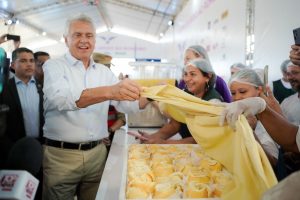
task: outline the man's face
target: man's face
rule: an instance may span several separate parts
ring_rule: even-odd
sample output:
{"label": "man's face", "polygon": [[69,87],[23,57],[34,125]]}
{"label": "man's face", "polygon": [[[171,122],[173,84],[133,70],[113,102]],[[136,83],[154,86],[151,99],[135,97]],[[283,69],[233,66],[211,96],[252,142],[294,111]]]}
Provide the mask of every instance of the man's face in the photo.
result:
{"label": "man's face", "polygon": [[42,67],[43,65],[50,57],[46,55],[42,55],[38,56],[35,62],[36,62],[35,75],[36,78],[42,81],[43,80],[43,76],[44,76]]}
{"label": "man's face", "polygon": [[17,58],[16,60],[12,62],[12,67],[15,71],[15,73],[18,78],[22,80],[30,79],[33,75],[35,71],[35,63],[33,54],[28,52],[22,52],[17,54]]}
{"label": "man's face", "polygon": [[292,65],[287,68],[287,77],[292,87],[295,91],[300,92],[300,66]]}
{"label": "man's face", "polygon": [[89,60],[90,57],[94,49],[96,40],[95,39],[95,31],[93,27],[90,23],[82,21],[75,21],[70,24],[69,34],[64,38],[66,43],[69,48],[71,55],[80,60],[84,62]]}

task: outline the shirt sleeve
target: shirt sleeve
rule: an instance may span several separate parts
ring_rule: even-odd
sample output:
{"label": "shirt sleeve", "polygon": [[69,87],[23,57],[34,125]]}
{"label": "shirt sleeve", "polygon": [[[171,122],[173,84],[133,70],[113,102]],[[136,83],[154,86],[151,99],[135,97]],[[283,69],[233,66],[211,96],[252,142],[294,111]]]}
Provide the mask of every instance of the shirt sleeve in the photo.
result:
{"label": "shirt sleeve", "polygon": [[142,110],[144,110],[139,108],[139,101],[111,101],[111,105],[115,106],[115,107],[119,112],[128,113],[126,114],[138,112]]}
{"label": "shirt sleeve", "polygon": [[299,150],[300,152],[300,127],[299,125],[298,130],[296,137],[296,142]]}
{"label": "shirt sleeve", "polygon": [[263,149],[275,158],[277,159],[278,157],[279,152],[277,144],[275,143],[263,126],[260,121],[258,121],[255,129],[255,133],[260,142],[263,147]]}
{"label": "shirt sleeve", "polygon": [[61,111],[75,110],[79,109],[76,104],[76,101],[79,99],[84,88],[78,88],[75,90],[70,89],[72,84],[66,74],[64,66],[66,64],[57,60],[48,60],[43,68],[44,72],[44,86],[43,90],[44,94],[44,104],[45,110],[50,110],[55,109]]}
{"label": "shirt sleeve", "polygon": [[300,187],[300,171],[296,172],[295,172],[271,188],[266,191],[263,195],[261,199],[264,200],[277,200],[288,199],[292,200],[293,199],[297,199],[297,194],[299,193]]}
{"label": "shirt sleeve", "polygon": [[226,83],[221,77],[217,76],[216,82],[215,84],[215,88],[223,98],[224,102],[226,102],[230,103],[231,101],[231,94]]}

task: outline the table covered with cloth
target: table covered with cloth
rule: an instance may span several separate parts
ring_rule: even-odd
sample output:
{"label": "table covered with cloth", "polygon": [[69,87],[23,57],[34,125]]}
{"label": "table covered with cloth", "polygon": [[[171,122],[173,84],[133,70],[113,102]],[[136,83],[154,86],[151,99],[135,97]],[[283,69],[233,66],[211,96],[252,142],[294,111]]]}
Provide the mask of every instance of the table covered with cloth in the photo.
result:
{"label": "table covered with cloth", "polygon": [[234,199],[255,200],[260,199],[263,193],[269,188],[278,183],[270,164],[262,148],[256,141],[254,137],[253,132],[245,117],[241,115],[236,123],[236,130],[234,130],[225,123],[223,127],[219,125],[219,119],[224,107],[223,105],[202,100],[170,85],[159,85],[161,86],[146,87],[140,96],[150,98],[159,102],[159,106],[161,111],[170,116],[179,122],[186,123],[193,137],[196,141],[204,149],[207,154],[224,165],[228,171],[233,174],[234,184],[227,187],[222,199],[232,200]]}

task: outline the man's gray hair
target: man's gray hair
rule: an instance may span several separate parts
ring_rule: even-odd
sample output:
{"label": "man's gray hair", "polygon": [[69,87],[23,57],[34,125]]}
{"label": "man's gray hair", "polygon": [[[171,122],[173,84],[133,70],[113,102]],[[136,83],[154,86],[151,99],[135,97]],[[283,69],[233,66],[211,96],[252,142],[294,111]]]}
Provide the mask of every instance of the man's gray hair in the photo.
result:
{"label": "man's gray hair", "polygon": [[66,22],[64,33],[64,36],[67,36],[69,32],[70,28],[70,26],[73,22],[78,21],[85,22],[91,24],[94,30],[94,32],[96,32],[94,23],[92,19],[88,16],[84,14],[80,14],[75,16],[74,16],[68,19]]}
{"label": "man's gray hair", "polygon": [[286,73],[287,71],[288,66],[294,65],[293,64],[288,58],[287,60],[283,61],[280,67],[282,73]]}

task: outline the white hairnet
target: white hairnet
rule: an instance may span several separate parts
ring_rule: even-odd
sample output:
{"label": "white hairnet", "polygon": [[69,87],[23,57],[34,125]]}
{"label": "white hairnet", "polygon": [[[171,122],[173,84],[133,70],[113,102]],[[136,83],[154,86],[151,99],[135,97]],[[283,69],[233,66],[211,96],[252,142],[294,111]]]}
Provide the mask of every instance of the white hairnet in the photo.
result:
{"label": "white hairnet", "polygon": [[241,70],[247,68],[247,66],[241,63],[235,63],[233,64],[232,64],[230,68],[232,69],[235,68]]}
{"label": "white hairnet", "polygon": [[215,83],[216,77],[216,75],[211,65],[206,59],[202,58],[196,58],[198,59],[194,59],[189,62],[186,66],[189,65],[191,65],[198,68],[199,69],[203,72],[208,73],[210,73],[212,76],[209,81],[208,83],[210,87],[213,87]]}
{"label": "white hairnet", "polygon": [[188,46],[187,50],[191,50],[197,54],[200,55],[210,63],[210,60],[208,56],[207,52],[204,47],[203,47],[199,45],[194,45],[189,47]]}
{"label": "white hairnet", "polygon": [[229,81],[229,88],[233,81],[251,85],[256,87],[261,86],[263,86],[263,83],[261,79],[255,70],[251,69],[244,69],[237,72],[233,75]]}

